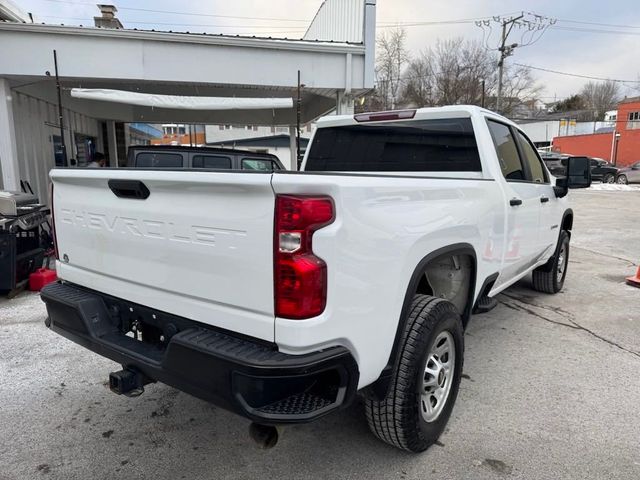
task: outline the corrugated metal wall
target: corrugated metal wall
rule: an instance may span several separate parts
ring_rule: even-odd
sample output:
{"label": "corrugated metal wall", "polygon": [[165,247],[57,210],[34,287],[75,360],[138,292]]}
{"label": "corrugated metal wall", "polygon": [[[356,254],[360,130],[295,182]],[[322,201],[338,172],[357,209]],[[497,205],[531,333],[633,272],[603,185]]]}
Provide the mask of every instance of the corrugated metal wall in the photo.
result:
{"label": "corrugated metal wall", "polygon": [[363,43],[364,18],[364,8],[365,0],[325,0],[321,6],[303,38],[306,40],[313,40]]}
{"label": "corrugated metal wall", "polygon": [[[21,180],[28,180],[41,202],[48,202],[48,172],[55,165],[53,135],[59,135],[58,118],[58,110],[56,105],[31,96],[14,91],[12,96],[18,158]],[[76,133],[95,137],[98,145],[101,145],[101,134],[98,120],[64,108],[65,140],[69,158],[75,157],[75,144],[73,140]]]}

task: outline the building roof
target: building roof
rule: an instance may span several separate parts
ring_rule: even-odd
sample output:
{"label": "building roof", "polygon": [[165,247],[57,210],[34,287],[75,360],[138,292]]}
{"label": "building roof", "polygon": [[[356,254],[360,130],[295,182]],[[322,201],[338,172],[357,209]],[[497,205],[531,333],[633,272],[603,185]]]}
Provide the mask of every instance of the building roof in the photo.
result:
{"label": "building roof", "polygon": [[331,51],[345,47],[362,48],[362,42],[340,42],[332,40],[300,39],[293,39],[286,37],[280,37],[253,35],[246,35],[166,30],[129,28],[104,28],[92,26],[39,23],[21,23],[0,19],[0,27],[7,26],[36,31],[64,34],[96,36],[110,36],[124,38],[134,38],[191,43],[216,43],[216,39],[223,41],[227,39],[234,43],[233,40],[244,41],[268,41],[277,42],[284,48],[296,49],[297,46],[305,49],[314,44],[327,46]]}
{"label": "building roof", "polygon": [[631,97],[625,98],[618,103],[620,104],[633,103],[637,103],[640,102],[640,96],[635,96],[637,97]]}
{"label": "building roof", "polygon": [[[254,146],[255,147],[290,147],[290,136],[287,134],[278,134],[269,136],[255,137],[236,139],[225,140],[207,143],[207,145],[228,145],[248,147]],[[300,147],[304,149],[309,144],[309,139],[301,137],[300,140]]]}

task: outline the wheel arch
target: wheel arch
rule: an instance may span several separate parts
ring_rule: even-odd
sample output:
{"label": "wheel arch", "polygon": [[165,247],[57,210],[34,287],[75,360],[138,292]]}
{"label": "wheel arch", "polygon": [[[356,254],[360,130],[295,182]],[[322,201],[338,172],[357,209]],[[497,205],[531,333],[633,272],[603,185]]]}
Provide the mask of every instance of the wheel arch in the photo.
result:
{"label": "wheel arch", "polygon": [[385,397],[389,387],[392,374],[397,362],[403,333],[407,319],[408,312],[411,306],[414,295],[421,292],[421,288],[424,288],[425,274],[428,266],[434,261],[444,257],[458,255],[467,255],[471,260],[471,268],[468,287],[467,297],[464,310],[461,314],[463,326],[466,327],[471,315],[475,299],[475,290],[477,278],[477,257],[474,247],[468,243],[457,243],[433,250],[420,261],[415,268],[410,278],[397,325],[392,348],[388,361],[380,376],[367,390],[376,397],[380,399]]}
{"label": "wheel arch", "polygon": [[573,210],[569,208],[565,210],[565,211],[562,218],[561,229],[559,230],[566,230],[569,234],[570,236],[573,225],[573,221],[574,217]]}

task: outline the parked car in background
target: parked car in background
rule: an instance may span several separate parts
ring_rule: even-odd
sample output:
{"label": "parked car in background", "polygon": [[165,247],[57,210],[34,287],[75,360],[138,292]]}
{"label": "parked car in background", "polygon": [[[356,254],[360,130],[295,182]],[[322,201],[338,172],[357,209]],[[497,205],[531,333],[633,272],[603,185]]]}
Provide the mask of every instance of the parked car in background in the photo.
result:
{"label": "parked car in background", "polygon": [[127,166],[135,168],[192,169],[223,170],[247,170],[270,171],[284,170],[285,168],[276,156],[268,153],[259,153],[243,150],[219,148],[164,145],[140,145],[129,147]]}
{"label": "parked car in background", "polygon": [[[594,157],[587,157],[581,156],[583,158],[589,158],[591,169],[592,180],[601,181],[604,183],[615,183],[619,169],[603,159]],[[567,158],[573,158],[580,156],[563,155],[551,152],[540,153],[541,157],[552,175],[556,177],[561,177],[566,175]]]}
{"label": "parked car in background", "polygon": [[616,182],[620,184],[636,183],[640,183],[640,161],[635,163],[630,166],[619,170],[616,178]]}
{"label": "parked car in background", "polygon": [[590,160],[592,180],[602,181],[602,183],[614,183],[616,179],[619,169],[610,163],[603,159],[590,157],[589,160]]}

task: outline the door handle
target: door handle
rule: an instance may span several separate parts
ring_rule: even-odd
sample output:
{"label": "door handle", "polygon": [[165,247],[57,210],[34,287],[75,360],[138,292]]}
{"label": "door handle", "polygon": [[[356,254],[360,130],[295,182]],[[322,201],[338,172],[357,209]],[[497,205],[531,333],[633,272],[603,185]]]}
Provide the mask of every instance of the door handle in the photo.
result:
{"label": "door handle", "polygon": [[108,186],[115,195],[120,198],[127,198],[144,200],[149,197],[150,191],[143,182],[137,180],[111,179],[108,182]]}
{"label": "door handle", "polygon": [[543,203],[545,203],[549,201],[549,198],[545,196],[541,196],[540,198],[540,202]]}
{"label": "door handle", "polygon": [[510,206],[517,206],[522,204],[523,203],[521,199],[516,198],[512,198],[509,202]]}

